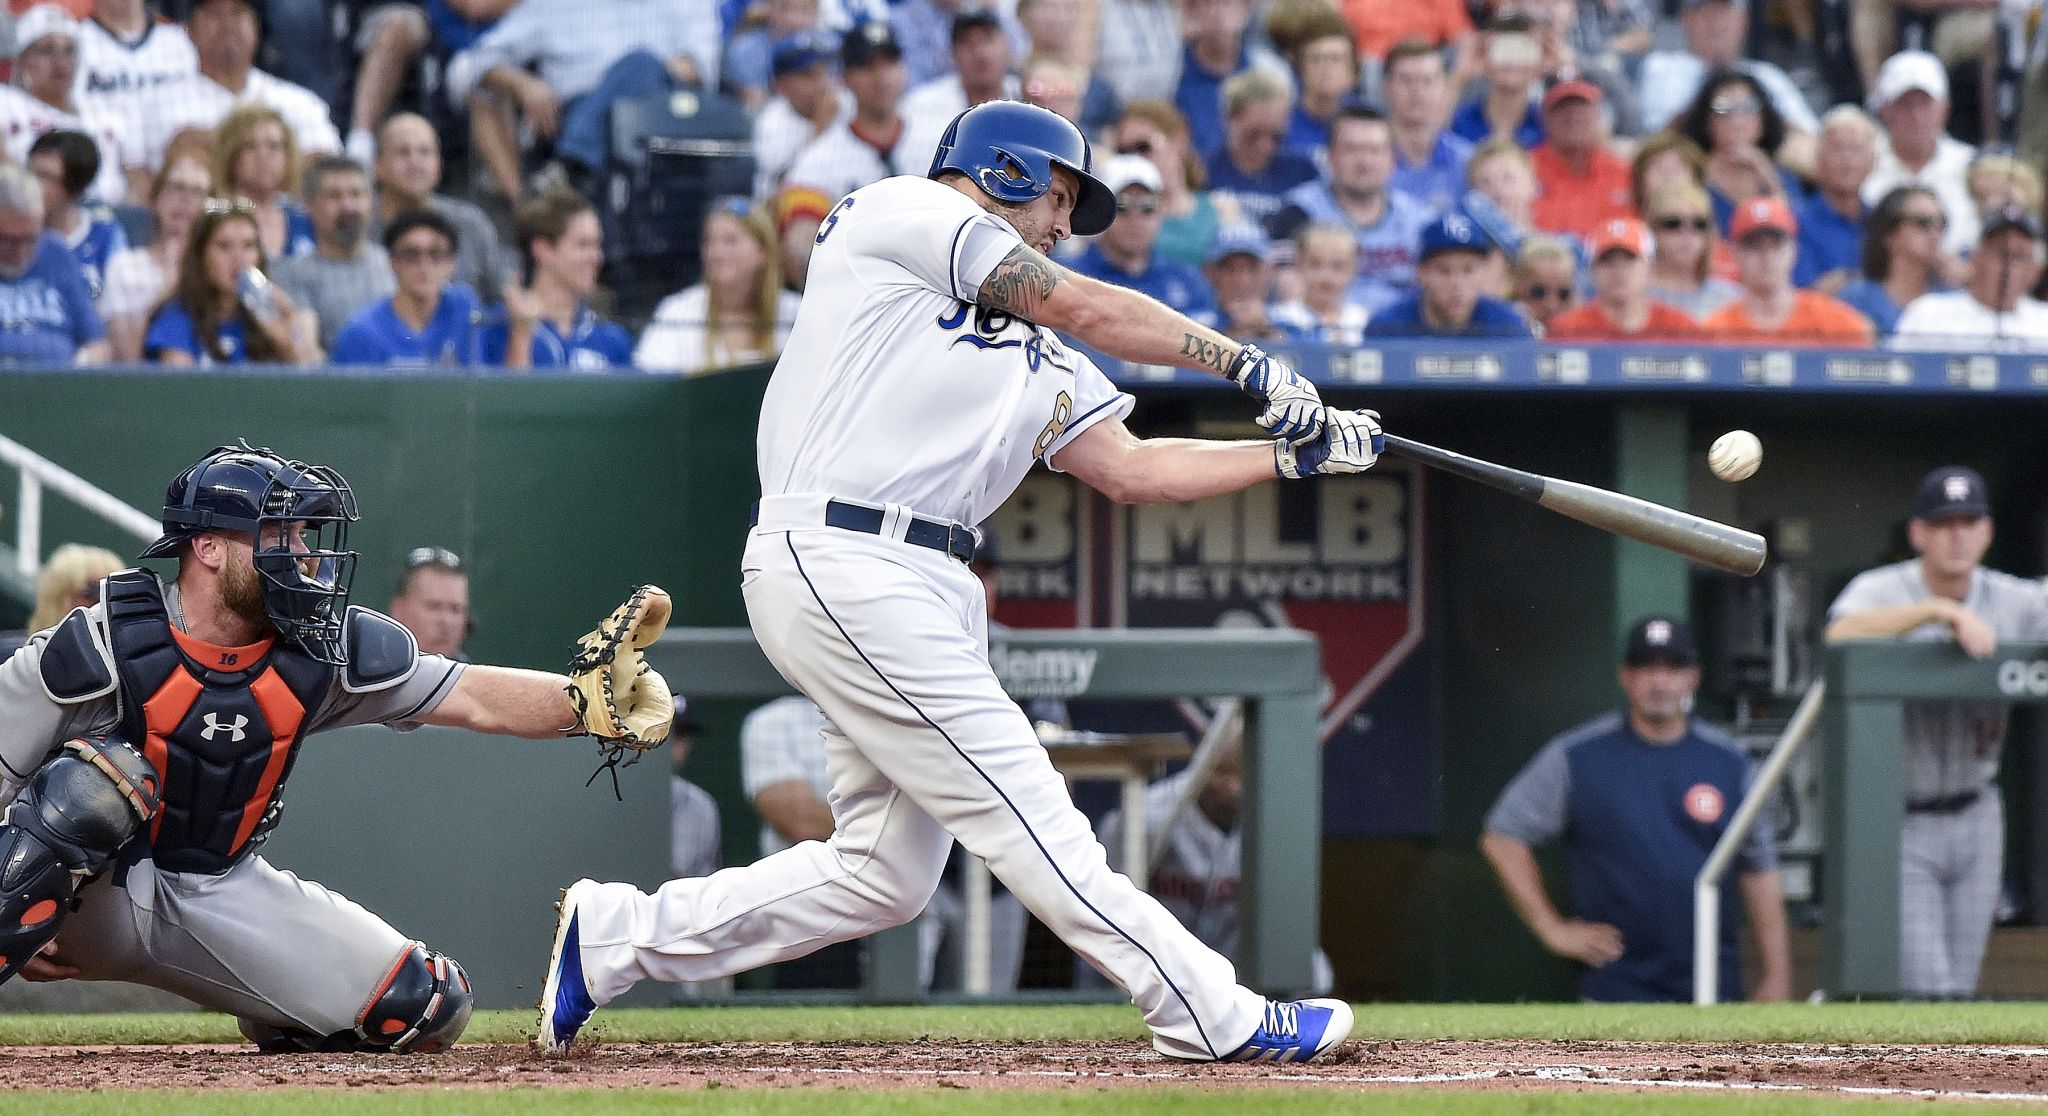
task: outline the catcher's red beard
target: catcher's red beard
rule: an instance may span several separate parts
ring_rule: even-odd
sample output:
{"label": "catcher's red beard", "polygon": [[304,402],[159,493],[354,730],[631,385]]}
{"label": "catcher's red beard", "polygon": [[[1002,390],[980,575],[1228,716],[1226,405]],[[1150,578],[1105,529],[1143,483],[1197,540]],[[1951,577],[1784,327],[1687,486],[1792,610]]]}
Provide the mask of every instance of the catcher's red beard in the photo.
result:
{"label": "catcher's red beard", "polygon": [[264,602],[260,577],[248,561],[231,561],[223,566],[219,589],[222,601],[229,611],[239,617],[267,630],[271,624]]}

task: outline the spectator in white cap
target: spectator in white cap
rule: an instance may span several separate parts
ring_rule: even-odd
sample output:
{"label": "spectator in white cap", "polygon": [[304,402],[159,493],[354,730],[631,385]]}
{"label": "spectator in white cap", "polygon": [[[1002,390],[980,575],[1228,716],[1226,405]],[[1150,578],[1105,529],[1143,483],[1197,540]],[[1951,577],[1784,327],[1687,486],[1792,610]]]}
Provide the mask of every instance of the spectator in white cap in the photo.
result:
{"label": "spectator in white cap", "polygon": [[2010,206],[1986,215],[1978,244],[1968,262],[1968,279],[1962,289],[1924,294],[1907,305],[1899,318],[1894,344],[1900,349],[1970,351],[1983,350],[2048,349],[2048,304],[2027,296],[2043,272],[2043,230],[2037,217],[2021,207]]}
{"label": "spectator in white cap", "polygon": [[1903,51],[1885,60],[1869,98],[1869,105],[1885,129],[1887,144],[1879,154],[1876,168],[1864,182],[1862,192],[1865,203],[1874,204],[1897,185],[1925,185],[1940,200],[1947,222],[1944,249],[1964,255],[1978,242],[1980,222],[1968,190],[1968,172],[1976,150],[1946,134],[1950,108],[1948,76],[1938,58],[1925,51]]}
{"label": "spectator in white cap", "polygon": [[61,6],[41,3],[21,15],[15,24],[14,87],[0,87],[0,134],[5,136],[5,154],[14,163],[25,164],[30,145],[42,134],[58,130],[80,132],[91,138],[99,149],[100,169],[87,192],[87,200],[112,204],[124,200],[132,189],[137,198],[147,193],[148,177],[141,147],[126,123],[97,105],[74,101],[73,92],[78,73],[78,24]]}
{"label": "spectator in white cap", "polygon": [[1788,75],[1773,63],[1744,57],[1742,51],[1748,38],[1749,12],[1747,0],[1684,0],[1680,21],[1685,32],[1686,50],[1653,50],[1643,61],[1638,87],[1641,91],[1641,114],[1644,133],[1653,133],[1666,127],[1692,102],[1710,72],[1721,69],[1735,69],[1747,74],[1760,84],[1790,130],[1809,138],[1818,132],[1819,124],[1814,110]]}
{"label": "spectator in white cap", "polygon": [[1073,271],[1109,283],[1140,291],[1205,324],[1215,321],[1216,309],[1214,295],[1207,281],[1198,270],[1166,258],[1156,247],[1165,216],[1161,201],[1164,181],[1150,159],[1136,155],[1118,155],[1101,164],[1100,177],[1117,199],[1117,214],[1113,222],[1071,266]]}

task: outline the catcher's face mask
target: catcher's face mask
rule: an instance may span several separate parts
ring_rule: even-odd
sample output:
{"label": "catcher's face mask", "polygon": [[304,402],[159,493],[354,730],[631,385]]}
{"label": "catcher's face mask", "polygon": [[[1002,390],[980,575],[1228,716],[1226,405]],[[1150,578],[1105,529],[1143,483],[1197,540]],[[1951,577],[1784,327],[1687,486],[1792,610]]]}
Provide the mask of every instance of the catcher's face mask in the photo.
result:
{"label": "catcher's face mask", "polygon": [[289,462],[273,476],[260,501],[251,561],[260,579],[267,614],[282,637],[298,644],[310,657],[335,665],[346,665],[347,658],[341,635],[358,554],[348,548],[348,526],[359,518],[352,491],[340,475],[328,467]]}

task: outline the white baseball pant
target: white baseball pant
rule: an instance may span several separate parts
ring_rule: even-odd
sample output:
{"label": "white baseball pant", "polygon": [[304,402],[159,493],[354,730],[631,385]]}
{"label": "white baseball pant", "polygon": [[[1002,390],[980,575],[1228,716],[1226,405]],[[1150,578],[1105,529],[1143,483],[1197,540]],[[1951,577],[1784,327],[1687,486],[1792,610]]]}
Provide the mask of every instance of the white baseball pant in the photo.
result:
{"label": "white baseball pant", "polygon": [[1265,999],[1237,984],[1232,963],[1200,942],[1155,900],[1108,866],[1106,855],[1017,705],[1004,693],[987,662],[984,590],[966,566],[940,552],[881,537],[821,527],[823,498],[770,497],[745,550],[742,584],[755,635],[775,667],[824,711],[835,835],[705,877],[670,881],[650,896],[628,883],[602,884],[578,907],[583,969],[591,997],[602,1006],[641,980],[700,981],[726,976],[909,921],[926,908],[955,837],[1074,950],[1134,998],[1162,1054],[1207,1060],[1231,1053],[1257,1030]]}

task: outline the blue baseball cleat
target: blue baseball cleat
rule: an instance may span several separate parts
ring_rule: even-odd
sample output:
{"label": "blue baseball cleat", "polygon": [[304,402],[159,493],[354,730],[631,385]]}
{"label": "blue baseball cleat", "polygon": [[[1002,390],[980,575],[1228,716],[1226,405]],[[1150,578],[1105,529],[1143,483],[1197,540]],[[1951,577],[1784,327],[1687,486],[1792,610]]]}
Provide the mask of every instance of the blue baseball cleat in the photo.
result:
{"label": "blue baseball cleat", "polygon": [[554,1053],[566,1053],[580,1029],[597,1009],[585,986],[580,953],[580,939],[576,906],[586,889],[596,887],[595,882],[584,878],[571,885],[557,904],[558,920],[547,976],[540,1001],[538,1044],[542,1050]]}
{"label": "blue baseball cleat", "polygon": [[1232,1062],[1307,1062],[1333,1048],[1347,1037],[1353,1024],[1353,1012],[1346,1002],[1336,999],[1306,999],[1292,1002],[1268,1001],[1260,1026],[1244,1044],[1220,1060]]}

